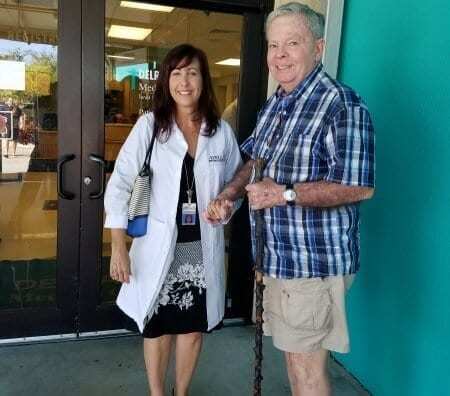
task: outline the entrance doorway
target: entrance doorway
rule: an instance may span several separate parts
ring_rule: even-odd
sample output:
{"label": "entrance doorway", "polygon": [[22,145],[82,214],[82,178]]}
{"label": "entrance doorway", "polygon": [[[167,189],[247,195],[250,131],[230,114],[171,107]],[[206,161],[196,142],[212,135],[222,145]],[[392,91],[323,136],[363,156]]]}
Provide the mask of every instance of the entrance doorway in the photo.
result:
{"label": "entrance doorway", "polygon": [[[210,1],[192,2],[192,8],[178,8],[173,1],[162,4],[108,0],[89,1],[53,0],[35,2],[26,0],[21,2],[9,1],[0,4],[0,26],[7,26],[5,31],[0,30],[0,115],[1,148],[0,205],[0,339],[56,334],[81,335],[92,332],[128,328],[133,325],[113,304],[120,285],[109,279],[110,234],[103,227],[103,191],[121,146],[139,116],[151,108],[152,94],[160,62],[169,49],[178,44],[188,42],[203,49],[207,54],[220,110],[235,130],[239,141],[243,141],[254,125],[257,109],[265,98],[264,39],[262,34],[265,9],[257,2],[231,2]],[[246,233],[246,213],[244,208],[227,231],[227,317],[246,317],[250,311],[252,282],[249,243]]]}

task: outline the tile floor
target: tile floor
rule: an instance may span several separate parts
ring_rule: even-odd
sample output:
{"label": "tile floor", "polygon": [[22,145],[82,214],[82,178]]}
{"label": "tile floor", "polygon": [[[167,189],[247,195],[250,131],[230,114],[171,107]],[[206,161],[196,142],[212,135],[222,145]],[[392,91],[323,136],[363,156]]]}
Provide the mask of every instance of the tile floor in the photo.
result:
{"label": "tile floor", "polygon": [[[113,396],[138,395],[148,395],[146,379],[141,347],[142,340],[137,335],[104,339],[88,339],[84,340],[14,346],[0,346],[0,396],[43,395],[86,396],[109,395]],[[222,330],[206,336],[203,351],[191,389],[191,396],[248,396],[252,395],[253,357],[253,326],[244,327],[226,327]],[[266,396],[281,396],[290,394],[282,353],[273,348],[270,339],[264,338],[264,352],[262,394]],[[336,362],[330,361],[330,371],[334,396],[359,396],[370,395]],[[169,377],[168,390],[173,375],[171,370]]]}

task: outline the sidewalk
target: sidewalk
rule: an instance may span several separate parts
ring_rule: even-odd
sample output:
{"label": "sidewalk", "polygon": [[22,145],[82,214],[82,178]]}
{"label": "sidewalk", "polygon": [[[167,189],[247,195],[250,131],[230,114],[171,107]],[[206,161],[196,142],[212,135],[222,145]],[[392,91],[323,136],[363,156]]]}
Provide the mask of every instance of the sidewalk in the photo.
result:
{"label": "sidewalk", "polygon": [[[0,346],[0,396],[60,396],[148,395],[146,377],[142,352],[142,339],[137,336],[128,336],[104,339],[93,339],[18,346]],[[191,396],[251,396],[253,381],[253,347],[254,327],[229,327],[205,336],[203,349],[196,374],[191,387]],[[277,396],[290,395],[289,386],[282,353],[273,348],[270,338],[264,337],[264,351],[262,392],[264,396]],[[340,365],[332,361],[330,368],[334,396],[360,396],[367,395]],[[173,377],[171,368],[169,381]]]}

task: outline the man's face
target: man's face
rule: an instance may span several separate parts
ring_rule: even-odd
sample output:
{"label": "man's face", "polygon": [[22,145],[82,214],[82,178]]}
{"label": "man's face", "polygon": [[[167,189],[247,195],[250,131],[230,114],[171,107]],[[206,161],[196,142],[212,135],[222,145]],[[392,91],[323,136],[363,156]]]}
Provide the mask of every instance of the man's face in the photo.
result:
{"label": "man's face", "polygon": [[270,24],[267,33],[268,46],[267,59],[269,70],[273,77],[281,86],[288,93],[292,91],[314,68],[321,59],[323,50],[324,43],[323,39],[315,39],[305,23],[303,17],[294,15],[277,16]]}

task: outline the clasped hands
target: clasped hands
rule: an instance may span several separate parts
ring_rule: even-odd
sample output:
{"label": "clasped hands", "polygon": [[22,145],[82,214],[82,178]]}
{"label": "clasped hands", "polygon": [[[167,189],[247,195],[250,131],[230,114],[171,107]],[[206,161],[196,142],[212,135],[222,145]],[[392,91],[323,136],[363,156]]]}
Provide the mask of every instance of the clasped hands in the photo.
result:
{"label": "clasped hands", "polygon": [[[272,178],[265,177],[262,181],[250,184],[245,187],[251,209],[254,210],[262,209],[287,204],[283,197],[283,192],[286,186],[277,184]],[[204,219],[211,224],[219,224],[227,221],[231,216],[234,202],[219,194],[218,197],[210,202],[203,214]]]}

